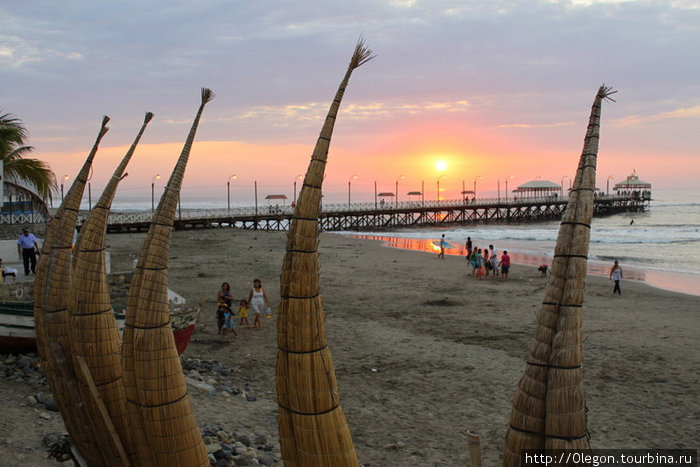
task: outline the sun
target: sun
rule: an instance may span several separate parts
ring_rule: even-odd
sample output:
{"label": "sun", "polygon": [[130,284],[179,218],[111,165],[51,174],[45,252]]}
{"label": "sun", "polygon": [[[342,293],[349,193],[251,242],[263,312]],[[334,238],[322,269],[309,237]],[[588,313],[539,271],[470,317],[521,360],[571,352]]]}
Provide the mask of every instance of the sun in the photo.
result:
{"label": "sun", "polygon": [[435,165],[436,169],[441,172],[446,170],[447,167],[447,163],[443,160],[438,160]]}

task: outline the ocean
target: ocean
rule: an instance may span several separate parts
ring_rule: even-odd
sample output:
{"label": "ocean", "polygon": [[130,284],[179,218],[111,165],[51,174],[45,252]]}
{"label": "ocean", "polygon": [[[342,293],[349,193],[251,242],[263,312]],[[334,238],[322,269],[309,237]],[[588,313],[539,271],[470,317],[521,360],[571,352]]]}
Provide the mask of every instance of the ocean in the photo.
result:
{"label": "ocean", "polygon": [[[589,255],[589,273],[598,275],[607,276],[614,260],[619,260],[624,272],[625,279],[643,281],[660,288],[696,295],[700,295],[700,193],[664,191],[654,192],[650,209],[644,213],[626,213],[593,219]],[[349,235],[382,240],[389,246],[416,250],[433,251],[432,241],[439,239],[443,233],[447,241],[456,247],[447,251],[448,254],[465,255],[464,246],[467,237],[471,237],[473,245],[483,248],[491,244],[500,252],[507,250],[515,263],[536,265],[551,264],[554,246],[558,232],[559,221],[540,223],[471,225],[440,228],[402,229],[391,231],[354,233],[344,232]]]}
{"label": "ocean", "polygon": [[[593,219],[589,255],[589,273],[607,277],[613,261],[619,259],[626,280],[637,280],[661,288],[700,296],[700,192],[653,190],[650,208],[646,213],[627,213]],[[456,247],[447,250],[447,254],[464,255],[464,244],[468,236],[472,238],[473,244],[483,248],[492,243],[498,251],[508,250],[514,263],[535,265],[550,264],[559,226],[558,221],[535,223],[452,226],[444,228],[399,229],[392,231],[370,232],[341,232],[347,235],[382,240],[390,247],[427,251],[434,251],[432,241],[437,240],[444,233],[447,241]],[[220,209],[226,207],[226,199],[215,199],[206,193],[196,197],[189,193],[182,209]],[[150,211],[151,200],[115,199],[113,211]],[[249,207],[253,204],[237,200],[231,203],[232,208]],[[259,202],[261,209],[267,209],[267,203],[264,199]],[[87,209],[87,200],[84,198],[82,208]]]}

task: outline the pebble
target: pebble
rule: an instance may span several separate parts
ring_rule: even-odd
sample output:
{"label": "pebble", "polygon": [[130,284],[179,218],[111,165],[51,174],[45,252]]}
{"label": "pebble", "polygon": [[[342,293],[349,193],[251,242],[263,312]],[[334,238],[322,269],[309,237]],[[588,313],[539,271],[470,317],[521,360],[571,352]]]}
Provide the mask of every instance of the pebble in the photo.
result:
{"label": "pebble", "polygon": [[208,454],[213,454],[217,452],[222,450],[222,448],[220,444],[215,443],[213,444],[208,444],[206,445],[206,449]]}
{"label": "pebble", "polygon": [[[283,464],[279,450],[279,443],[261,431],[253,430],[244,432],[227,430],[219,426],[205,425],[200,428],[210,464],[216,467],[230,467],[260,465],[281,467]],[[240,377],[241,372],[239,367],[229,367],[212,360],[184,357],[180,360],[188,383],[213,397],[216,392],[222,392],[222,396],[228,400],[232,396],[240,396],[251,402],[257,401],[249,382]],[[47,388],[47,383],[42,371],[39,357],[33,353],[19,355],[0,355],[0,376],[8,380],[22,382],[40,390],[36,394],[25,397],[27,405],[41,407],[48,411],[58,411],[55,400]],[[59,433],[48,433],[43,436],[44,444],[50,446],[64,439],[64,435]],[[52,416],[48,412],[38,412],[39,419],[51,420]],[[8,438],[0,441],[9,444]],[[272,394],[269,390],[264,394]]]}
{"label": "pebble", "polygon": [[30,353],[17,356],[12,354],[6,355],[0,355],[0,376],[7,380],[12,381],[22,382],[36,388],[46,386],[46,381],[41,368],[40,360],[35,353]]}
{"label": "pebble", "polygon": [[225,430],[218,426],[206,425],[201,428],[202,435],[211,465],[228,467],[235,466],[247,466],[256,465],[275,466],[282,465],[279,452],[274,452],[275,447],[269,442],[269,438],[263,432],[255,431],[249,434],[238,432],[232,432]]}

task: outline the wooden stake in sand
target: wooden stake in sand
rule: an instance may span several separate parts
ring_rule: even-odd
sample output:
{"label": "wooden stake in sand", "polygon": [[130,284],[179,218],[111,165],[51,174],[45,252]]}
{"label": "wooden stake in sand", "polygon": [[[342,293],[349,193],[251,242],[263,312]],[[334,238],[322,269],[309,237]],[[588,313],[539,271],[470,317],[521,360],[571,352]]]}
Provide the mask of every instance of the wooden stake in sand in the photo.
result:
{"label": "wooden stake in sand", "polygon": [[[128,422],[121,364],[121,338],[111,304],[106,272],[105,259],[107,218],[119,183],[124,175],[127,166],[153,114],[148,112],[134,141],[107,184],[99,200],[82,226],[74,251],[71,291],[69,335],[74,366],[81,362],[87,366],[95,387],[109,414],[110,420],[118,434],[119,444],[123,446],[131,463],[136,464],[137,458],[148,456],[146,444],[139,446],[141,454],[137,456],[137,451]],[[103,422],[104,418],[98,403],[94,400],[93,391],[86,378],[87,372],[76,372],[81,391],[100,433],[111,433]],[[121,465],[122,453],[111,436],[104,438],[101,446],[109,465]]]}
{"label": "wooden stake in sand", "polygon": [[481,447],[480,442],[480,436],[468,430],[467,437],[468,445],[471,464],[470,462],[471,467],[481,467],[482,465]]}
{"label": "wooden stake in sand", "polygon": [[366,47],[362,38],[356,46],[350,63],[330,108],[313,153],[298,200],[289,232],[281,279],[281,296],[277,327],[278,354],[277,363],[277,395],[279,407],[278,419],[282,456],[286,467],[338,467],[359,465],[353,442],[340,402],[333,364],[326,340],[325,317],[321,304],[317,245],[319,236],[318,218],[320,214],[321,190],[331,137],[338,110],[352,71],[373,58],[371,50]]}
{"label": "wooden stake in sand", "polygon": [[[74,378],[68,333],[69,319],[67,311],[71,281],[72,242],[76,225],[79,206],[93,161],[101,141],[108,130],[109,117],[105,116],[96,140],[87,158],[59,208],[48,226],[39,262],[37,266],[34,287],[34,314],[38,352],[42,360],[42,367],[72,440],[82,455],[90,465],[104,465],[105,463],[96,433],[89,416],[81,401],[69,396],[70,388],[66,374]],[[65,358],[64,364],[59,368],[51,348],[54,344],[59,347]]]}
{"label": "wooden stake in sand", "polygon": [[514,396],[503,461],[503,466],[521,466],[521,454],[524,449],[589,449],[583,385],[581,316],[584,294],[591,221],[593,212],[596,168],[600,127],[600,113],[603,100],[613,100],[609,97],[614,93],[609,87],[600,86],[592,107],[584,144],[568,205],[560,225],[550,276],[541,311],[537,314],[537,323],[528,361]]}
{"label": "wooden stake in sand", "polygon": [[[170,322],[170,312],[167,293],[168,278],[167,274],[169,251],[175,213],[186,166],[199,122],[205,106],[215,96],[211,90],[202,88],[201,103],[182,151],[155,212],[132,279],[123,336],[122,363],[130,426],[134,428],[134,436],[143,436],[150,449],[154,466],[209,466],[209,461],[187,392],[187,387],[176,348]],[[135,440],[139,445],[143,440]]]}

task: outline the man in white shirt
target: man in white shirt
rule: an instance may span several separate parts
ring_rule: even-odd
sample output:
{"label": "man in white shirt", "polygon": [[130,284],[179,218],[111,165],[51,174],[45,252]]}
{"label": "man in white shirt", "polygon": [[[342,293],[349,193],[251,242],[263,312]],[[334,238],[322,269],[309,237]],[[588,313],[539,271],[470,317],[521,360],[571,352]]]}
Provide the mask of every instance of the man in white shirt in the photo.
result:
{"label": "man in white shirt", "polygon": [[30,233],[27,227],[24,227],[22,235],[20,235],[17,242],[18,248],[18,254],[22,255],[25,273],[25,275],[28,275],[30,271],[35,274],[36,264],[36,254],[39,250],[38,241],[34,234]]}

